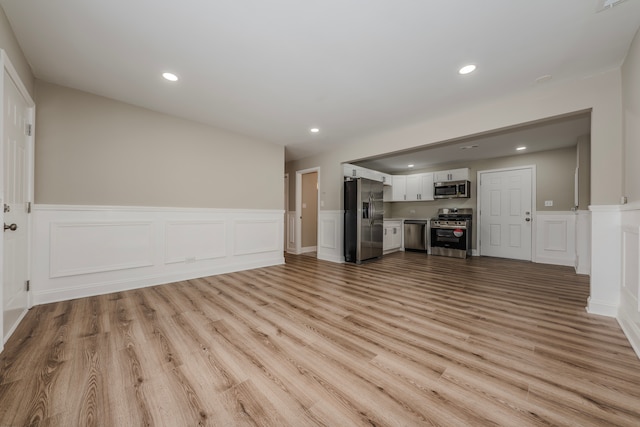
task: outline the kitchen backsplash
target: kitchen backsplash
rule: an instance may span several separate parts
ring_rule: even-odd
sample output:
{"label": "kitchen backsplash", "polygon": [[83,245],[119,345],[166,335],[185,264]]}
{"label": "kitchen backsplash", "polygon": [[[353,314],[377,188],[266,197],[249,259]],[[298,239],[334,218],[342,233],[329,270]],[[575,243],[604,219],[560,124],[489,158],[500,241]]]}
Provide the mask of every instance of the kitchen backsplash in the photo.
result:
{"label": "kitchen backsplash", "polygon": [[477,203],[475,198],[471,199],[447,199],[425,202],[392,202],[384,203],[384,214],[385,218],[433,218],[437,216],[438,209],[443,208],[472,208],[475,214],[477,207]]}

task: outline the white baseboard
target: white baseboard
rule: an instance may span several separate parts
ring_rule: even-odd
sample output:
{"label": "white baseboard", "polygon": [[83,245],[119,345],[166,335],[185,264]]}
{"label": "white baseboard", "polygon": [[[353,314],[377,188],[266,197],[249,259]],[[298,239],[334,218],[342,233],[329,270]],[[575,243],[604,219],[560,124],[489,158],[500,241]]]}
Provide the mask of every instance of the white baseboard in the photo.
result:
{"label": "white baseboard", "polygon": [[344,263],[344,256],[339,256],[332,254],[318,254],[317,259],[336,263]]}
{"label": "white baseboard", "polygon": [[238,265],[227,265],[223,267],[208,269],[186,271],[178,273],[137,277],[119,280],[90,283],[84,283],[80,286],[68,287],[61,287],[56,289],[34,293],[37,304],[41,304],[68,300],[131,290],[152,286],[161,285],[176,282],[252,269],[282,264],[284,263],[284,258],[280,257],[258,263],[250,263]]}
{"label": "white baseboard", "polygon": [[306,253],[317,252],[317,246],[311,246],[309,247],[305,247],[301,248],[301,249],[300,253],[302,254]]}
{"label": "white baseboard", "polygon": [[34,205],[32,243],[32,300],[35,305],[46,303],[115,292],[284,263],[283,250],[283,211],[267,210],[197,209],[179,208],[122,207]]}
{"label": "white baseboard", "polygon": [[1,354],[7,341],[15,331],[28,312],[27,308],[21,314],[17,320],[6,334],[4,334],[4,339],[0,340],[0,352]]}
{"label": "white baseboard", "polygon": [[631,316],[626,313],[619,313],[617,320],[622,329],[635,352],[639,359],[640,357],[640,329],[636,323],[631,319]]}
{"label": "white baseboard", "polygon": [[548,257],[546,256],[537,256],[535,262],[538,263],[555,265],[568,266],[575,267],[575,258]]}
{"label": "white baseboard", "polygon": [[610,317],[616,317],[618,312],[618,305],[612,304],[608,302],[604,301],[598,301],[589,296],[588,303],[586,309],[588,313]]}

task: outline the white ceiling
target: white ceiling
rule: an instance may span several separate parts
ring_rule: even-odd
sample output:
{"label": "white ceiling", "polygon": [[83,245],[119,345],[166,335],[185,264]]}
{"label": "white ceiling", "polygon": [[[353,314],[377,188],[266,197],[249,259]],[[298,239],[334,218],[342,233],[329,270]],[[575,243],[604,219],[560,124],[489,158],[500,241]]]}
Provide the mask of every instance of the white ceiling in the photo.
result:
{"label": "white ceiling", "polygon": [[[434,115],[530,88],[538,77],[550,74],[554,82],[592,74],[619,67],[640,24],[640,0],[629,0],[597,14],[599,0],[458,0],[436,1],[404,0],[108,0],[0,0],[21,46],[37,78],[285,145],[288,161],[324,151],[362,135],[419,121]],[[468,63],[478,64],[477,72],[466,76],[457,75],[458,68]],[[159,77],[163,71],[174,71],[182,80],[172,84]],[[322,130],[315,136],[307,131],[314,125]]]}

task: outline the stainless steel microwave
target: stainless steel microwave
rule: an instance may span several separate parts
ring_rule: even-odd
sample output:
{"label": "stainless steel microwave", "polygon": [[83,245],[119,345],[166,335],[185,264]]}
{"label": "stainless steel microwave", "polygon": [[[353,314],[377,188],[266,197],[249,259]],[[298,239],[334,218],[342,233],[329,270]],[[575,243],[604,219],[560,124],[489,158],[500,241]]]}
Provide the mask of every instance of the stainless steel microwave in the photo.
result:
{"label": "stainless steel microwave", "polygon": [[434,199],[459,198],[470,198],[470,181],[449,181],[447,182],[440,182],[434,183]]}

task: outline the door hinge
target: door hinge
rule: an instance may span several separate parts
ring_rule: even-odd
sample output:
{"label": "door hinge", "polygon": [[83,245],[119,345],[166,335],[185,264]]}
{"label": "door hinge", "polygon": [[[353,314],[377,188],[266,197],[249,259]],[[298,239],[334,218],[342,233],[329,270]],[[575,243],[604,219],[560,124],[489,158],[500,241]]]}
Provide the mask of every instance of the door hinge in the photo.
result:
{"label": "door hinge", "polygon": [[27,293],[29,290],[30,292],[30,280],[28,280],[25,282],[26,288]]}
{"label": "door hinge", "polygon": [[27,124],[26,127],[26,135],[28,136],[32,136],[32,124]]}
{"label": "door hinge", "polygon": [[32,209],[32,202],[27,202],[26,210],[28,214],[30,214],[32,210],[31,207]]}

